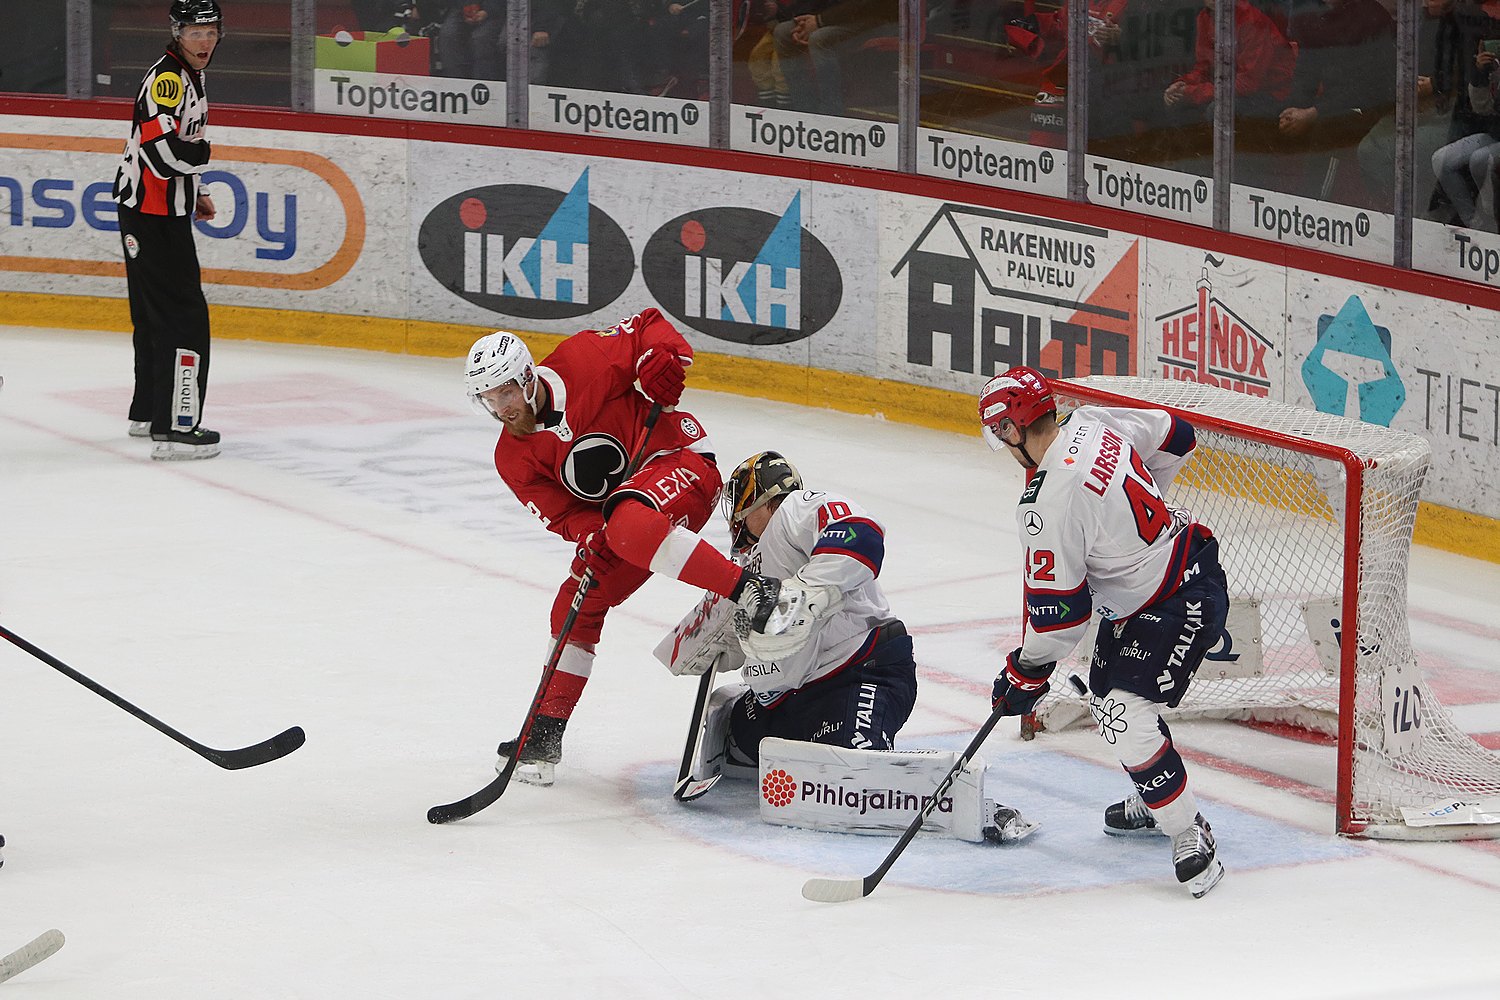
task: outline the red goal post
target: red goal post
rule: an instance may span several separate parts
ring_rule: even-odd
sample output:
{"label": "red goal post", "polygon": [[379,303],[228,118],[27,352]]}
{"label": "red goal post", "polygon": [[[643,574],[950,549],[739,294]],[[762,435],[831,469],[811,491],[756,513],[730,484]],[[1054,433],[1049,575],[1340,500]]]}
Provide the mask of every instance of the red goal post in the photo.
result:
{"label": "red goal post", "polygon": [[[1338,755],[1335,829],[1342,834],[1377,838],[1442,840],[1500,836],[1500,756],[1483,748],[1457,726],[1426,683],[1411,644],[1406,615],[1408,560],[1421,487],[1429,465],[1430,445],[1417,435],[1198,383],[1121,376],[1051,381],[1062,414],[1083,405],[1150,407],[1171,411],[1194,425],[1199,448],[1166,492],[1169,503],[1187,508],[1219,538],[1232,606],[1225,636],[1205,661],[1180,706],[1166,717],[1251,719],[1284,723],[1335,735]],[[1035,714],[1039,729],[1055,729],[1090,721],[1087,700],[1066,684],[1058,684]],[[1064,668],[1086,676],[1091,636]]]}

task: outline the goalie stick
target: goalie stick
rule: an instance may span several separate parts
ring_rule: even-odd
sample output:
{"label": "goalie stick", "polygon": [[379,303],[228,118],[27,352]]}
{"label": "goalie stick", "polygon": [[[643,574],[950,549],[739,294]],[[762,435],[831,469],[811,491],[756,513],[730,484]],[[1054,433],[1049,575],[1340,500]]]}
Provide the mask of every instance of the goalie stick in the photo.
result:
{"label": "goalie stick", "polygon": [[60,930],[50,929],[33,940],[0,959],[0,984],[23,972],[54,954],[64,945],[65,939]]}
{"label": "goalie stick", "polygon": [[965,769],[1002,716],[1003,704],[993,709],[991,714],[941,782],[884,860],[873,872],[862,879],[840,879],[818,878],[809,879],[803,886],[802,895],[809,900],[819,902],[845,902],[870,895],[918,832],[926,819],[939,804],[959,773]]}
{"label": "goalie stick", "polygon": [[1,625],[0,636],[50,666],[219,767],[232,770],[255,766],[275,760],[296,750],[306,741],[303,728],[295,726],[263,742],[237,749],[223,750],[211,748],[188,737]]}
{"label": "goalie stick", "polygon": [[[544,667],[540,681],[518,738],[516,749],[498,775],[481,789],[464,799],[431,807],[426,814],[430,824],[443,824],[469,817],[491,805],[503,795],[519,762],[522,750],[529,737],[546,690],[554,674],[567,638],[576,622],[582,603],[594,580],[592,566],[585,566],[582,577]],[[644,456],[651,433],[662,410],[661,404],[653,403],[645,419],[641,440],[626,469],[621,481],[628,480],[637,470]]]}
{"label": "goalie stick", "polygon": [[718,781],[723,772],[703,778],[693,778],[692,768],[699,743],[702,739],[705,721],[705,710],[714,685],[715,671],[711,665],[701,676],[695,700],[693,713],[676,784],[673,793],[674,799],[684,802],[696,799],[707,793]]}

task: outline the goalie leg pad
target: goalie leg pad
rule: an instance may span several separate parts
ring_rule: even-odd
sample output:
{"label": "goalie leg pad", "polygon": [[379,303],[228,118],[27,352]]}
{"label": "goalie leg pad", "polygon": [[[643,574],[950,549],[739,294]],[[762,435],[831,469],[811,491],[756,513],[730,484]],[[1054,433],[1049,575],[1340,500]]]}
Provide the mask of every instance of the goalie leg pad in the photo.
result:
{"label": "goalie leg pad", "polygon": [[[885,835],[903,833],[962,755],[951,751],[883,751],[861,750],[769,737],[760,742],[760,819],[773,824],[858,834]],[[970,842],[981,842],[986,818],[983,791],[984,762],[976,755],[952,783],[924,823],[923,830],[939,831]]]}
{"label": "goalie leg pad", "polygon": [[730,777],[748,776],[742,760],[740,768],[726,767],[730,744],[730,729],[731,717],[737,706],[749,692],[748,686],[740,683],[731,683],[714,689],[705,708],[703,730],[696,749],[691,774],[694,779],[702,780],[724,772]]}

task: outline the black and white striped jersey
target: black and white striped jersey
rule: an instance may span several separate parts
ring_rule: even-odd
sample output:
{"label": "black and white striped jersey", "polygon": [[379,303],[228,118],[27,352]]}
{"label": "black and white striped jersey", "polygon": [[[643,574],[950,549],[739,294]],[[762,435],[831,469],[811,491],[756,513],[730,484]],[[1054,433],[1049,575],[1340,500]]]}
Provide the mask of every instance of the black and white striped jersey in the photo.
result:
{"label": "black and white striped jersey", "polygon": [[189,68],[171,48],[146,73],[134,107],[132,130],[114,183],[114,198],[121,204],[151,215],[190,216],[194,211],[198,178],[210,159],[210,145],[205,138],[208,107],[202,74]]}

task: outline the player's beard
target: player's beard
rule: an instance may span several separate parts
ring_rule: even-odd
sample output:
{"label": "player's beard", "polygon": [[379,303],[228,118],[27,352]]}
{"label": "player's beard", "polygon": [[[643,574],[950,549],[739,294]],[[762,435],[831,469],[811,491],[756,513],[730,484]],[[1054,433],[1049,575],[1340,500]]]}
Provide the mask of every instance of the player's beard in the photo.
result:
{"label": "player's beard", "polygon": [[536,414],[528,407],[521,410],[514,418],[508,419],[504,415],[500,417],[508,433],[517,437],[523,437],[535,432],[537,425]]}

